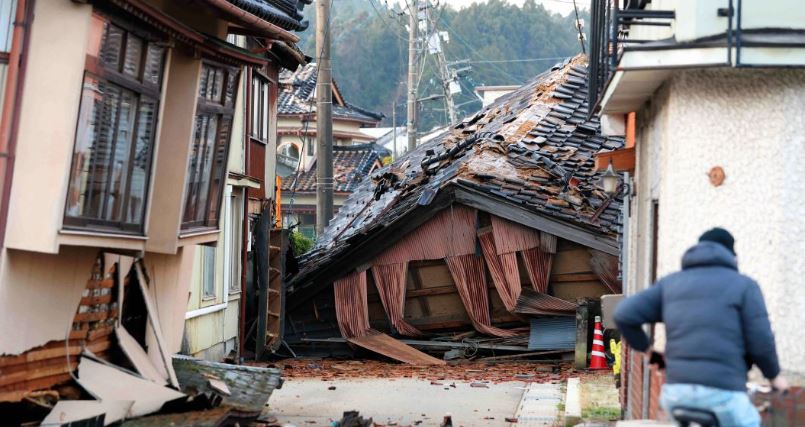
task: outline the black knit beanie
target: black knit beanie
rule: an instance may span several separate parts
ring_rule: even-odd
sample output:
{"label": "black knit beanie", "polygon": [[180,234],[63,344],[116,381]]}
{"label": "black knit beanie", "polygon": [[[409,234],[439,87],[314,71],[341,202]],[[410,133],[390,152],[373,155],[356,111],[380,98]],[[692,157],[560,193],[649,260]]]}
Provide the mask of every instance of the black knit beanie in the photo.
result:
{"label": "black knit beanie", "polygon": [[720,227],[716,227],[705,232],[699,237],[699,242],[707,241],[714,242],[718,243],[727,248],[733,255],[735,254],[734,247],[734,239],[730,232]]}

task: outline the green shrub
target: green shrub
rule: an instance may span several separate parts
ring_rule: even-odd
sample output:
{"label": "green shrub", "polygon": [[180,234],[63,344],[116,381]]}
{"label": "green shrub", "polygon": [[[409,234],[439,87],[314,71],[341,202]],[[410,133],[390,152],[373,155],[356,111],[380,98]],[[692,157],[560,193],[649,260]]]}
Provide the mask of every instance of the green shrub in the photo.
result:
{"label": "green shrub", "polygon": [[307,252],[312,248],[314,244],[314,240],[306,236],[297,230],[291,233],[290,238],[292,247],[295,255],[299,256]]}

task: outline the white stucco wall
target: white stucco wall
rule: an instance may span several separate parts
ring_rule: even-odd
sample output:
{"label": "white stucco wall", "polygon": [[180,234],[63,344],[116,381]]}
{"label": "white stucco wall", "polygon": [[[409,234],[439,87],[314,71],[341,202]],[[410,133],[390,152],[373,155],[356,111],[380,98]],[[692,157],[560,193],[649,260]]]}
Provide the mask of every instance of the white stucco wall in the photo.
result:
{"label": "white stucco wall", "polygon": [[[658,274],[662,276],[679,268],[681,256],[703,231],[715,226],[726,227],[735,237],[740,270],[758,281],[765,295],[783,368],[792,373],[805,374],[805,332],[800,324],[805,317],[799,312],[805,305],[805,258],[805,87],[805,70],[763,70],[712,69],[678,72],[657,92],[641,115],[638,133],[637,198],[638,220],[631,224],[636,241],[632,246],[634,263],[629,267],[629,276],[636,279],[638,288],[646,284],[645,261],[640,269],[636,264],[650,259],[650,206],[649,196],[659,198],[659,233]],[[727,175],[724,184],[718,188],[710,184],[707,174],[713,166],[721,166]]]}

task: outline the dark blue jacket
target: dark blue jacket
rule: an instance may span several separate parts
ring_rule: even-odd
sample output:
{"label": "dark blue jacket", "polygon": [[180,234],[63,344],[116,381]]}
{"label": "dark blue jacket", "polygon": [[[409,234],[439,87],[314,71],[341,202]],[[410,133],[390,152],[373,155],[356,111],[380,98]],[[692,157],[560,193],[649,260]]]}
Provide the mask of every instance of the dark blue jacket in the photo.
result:
{"label": "dark blue jacket", "polygon": [[641,327],[644,323],[664,322],[666,331],[666,383],[698,384],[728,390],[745,391],[746,375],[752,363],[756,364],[767,378],[772,379],[780,372],[774,340],[761,290],[755,281],[739,273],[735,256],[719,243],[702,242],[689,249],[682,258],[682,270],[665,277],[649,288],[626,299],[617,307],[614,317],[623,337],[630,346],[639,351],[645,351],[649,346],[648,338]]}

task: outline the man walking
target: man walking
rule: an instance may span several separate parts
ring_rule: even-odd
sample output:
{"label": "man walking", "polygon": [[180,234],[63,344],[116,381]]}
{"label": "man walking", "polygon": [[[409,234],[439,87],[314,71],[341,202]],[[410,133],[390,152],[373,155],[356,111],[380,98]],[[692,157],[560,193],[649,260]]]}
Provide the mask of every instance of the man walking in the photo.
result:
{"label": "man walking", "polygon": [[761,290],[754,280],[738,272],[732,234],[721,228],[714,228],[701,235],[699,243],[687,250],[682,259],[682,270],[663,278],[649,288],[623,301],[616,310],[614,317],[624,339],[635,350],[653,354],[648,338],[641,327],[647,323],[664,322],[666,331],[665,361],[666,369],[666,382],[662,389],[661,404],[668,414],[672,408],[679,406],[707,409],[716,415],[721,426],[759,426],[761,418],[746,394],[747,371],[755,363],[776,389],[783,391],[789,386],[781,375],[774,340]]}

